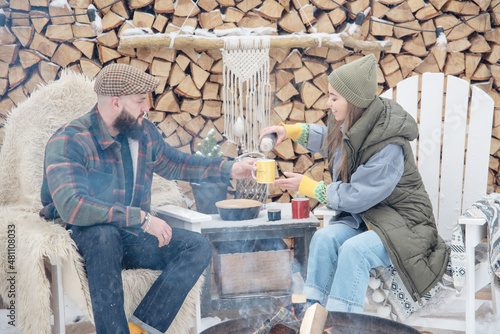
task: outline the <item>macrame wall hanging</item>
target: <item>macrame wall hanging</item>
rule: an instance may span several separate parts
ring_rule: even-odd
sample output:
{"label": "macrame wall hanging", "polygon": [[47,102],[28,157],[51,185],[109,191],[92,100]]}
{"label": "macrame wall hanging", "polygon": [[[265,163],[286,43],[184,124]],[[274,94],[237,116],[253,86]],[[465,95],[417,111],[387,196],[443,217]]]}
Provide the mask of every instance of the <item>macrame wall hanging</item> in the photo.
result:
{"label": "macrame wall hanging", "polygon": [[223,60],[223,97],[224,127],[224,136],[231,142],[240,146],[243,152],[258,152],[258,139],[260,131],[270,124],[271,88],[269,81],[269,71],[270,67],[269,56],[270,38],[265,36],[237,38],[226,38],[222,52]]}

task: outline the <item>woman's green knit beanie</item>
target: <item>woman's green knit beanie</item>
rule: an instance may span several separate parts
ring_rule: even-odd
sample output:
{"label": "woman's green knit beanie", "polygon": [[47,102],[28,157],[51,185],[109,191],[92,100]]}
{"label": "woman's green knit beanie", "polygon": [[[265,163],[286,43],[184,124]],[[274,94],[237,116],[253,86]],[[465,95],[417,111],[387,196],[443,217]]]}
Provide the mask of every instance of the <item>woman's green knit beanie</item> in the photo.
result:
{"label": "woman's green knit beanie", "polygon": [[373,54],[368,55],[335,69],[328,77],[330,85],[342,96],[349,102],[356,106],[363,108],[366,108],[375,98],[377,90],[377,69],[376,71],[377,60]]}

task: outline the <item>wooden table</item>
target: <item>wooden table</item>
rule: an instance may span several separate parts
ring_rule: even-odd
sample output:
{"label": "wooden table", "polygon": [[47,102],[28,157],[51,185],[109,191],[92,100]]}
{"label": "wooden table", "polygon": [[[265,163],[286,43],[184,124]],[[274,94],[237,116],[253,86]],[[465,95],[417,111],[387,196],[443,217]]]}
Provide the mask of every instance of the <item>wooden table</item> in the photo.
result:
{"label": "wooden table", "polygon": [[[267,203],[256,219],[239,221],[223,221],[218,214],[208,216],[212,218],[208,220],[206,215],[191,211],[193,225],[189,229],[200,232],[205,235],[210,242],[216,242],[281,238],[294,238],[294,255],[293,272],[299,272],[305,278],[310,241],[316,229],[320,224],[319,220],[311,213],[310,217],[306,219],[292,219],[291,203]],[[266,294],[235,296],[224,298],[211,295],[211,265],[205,270],[206,278],[201,297],[201,317],[211,316],[212,311],[227,310],[235,310],[244,308],[265,307],[273,307],[276,301],[275,297]],[[281,220],[269,222],[267,218],[267,209],[276,209],[281,209]],[[160,207],[159,213],[170,211]],[[182,209],[179,214],[186,214]],[[172,211],[168,216],[172,217]]]}

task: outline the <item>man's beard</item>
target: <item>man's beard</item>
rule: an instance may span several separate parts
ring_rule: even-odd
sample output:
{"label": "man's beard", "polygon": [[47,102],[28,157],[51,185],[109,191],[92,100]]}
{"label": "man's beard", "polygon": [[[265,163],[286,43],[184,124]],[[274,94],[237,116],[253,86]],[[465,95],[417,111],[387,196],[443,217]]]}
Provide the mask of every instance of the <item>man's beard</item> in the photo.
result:
{"label": "man's beard", "polygon": [[141,138],[143,134],[144,126],[139,124],[137,119],[135,119],[124,107],[119,116],[115,120],[113,124],[114,128],[119,131],[119,133],[129,138],[137,140]]}

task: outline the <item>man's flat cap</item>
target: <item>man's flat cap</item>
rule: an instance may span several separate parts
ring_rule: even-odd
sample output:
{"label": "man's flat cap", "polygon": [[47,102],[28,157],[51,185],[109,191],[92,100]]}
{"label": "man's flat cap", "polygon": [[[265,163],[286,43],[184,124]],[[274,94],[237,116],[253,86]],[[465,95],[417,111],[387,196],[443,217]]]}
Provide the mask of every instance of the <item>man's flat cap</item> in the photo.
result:
{"label": "man's flat cap", "polygon": [[102,68],[95,78],[94,90],[98,95],[113,96],[123,96],[137,94],[145,94],[154,91],[160,82],[160,79],[145,73],[136,68],[129,65],[117,63],[113,63]]}

